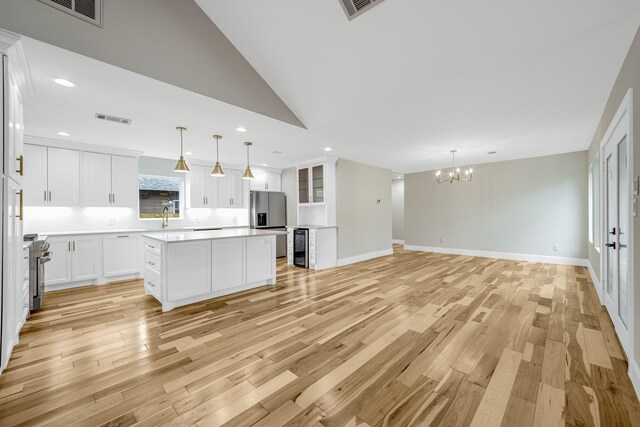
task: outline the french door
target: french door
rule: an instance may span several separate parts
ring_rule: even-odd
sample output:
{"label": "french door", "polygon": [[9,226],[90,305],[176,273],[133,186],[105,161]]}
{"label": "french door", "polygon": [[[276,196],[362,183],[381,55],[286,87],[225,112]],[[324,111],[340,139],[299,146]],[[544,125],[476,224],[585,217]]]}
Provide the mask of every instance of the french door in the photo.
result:
{"label": "french door", "polygon": [[630,219],[629,146],[628,127],[618,126],[606,143],[603,148],[603,180],[604,200],[603,261],[604,303],[614,324],[618,336],[627,353],[631,346],[629,327],[631,320],[630,315],[630,273],[629,269],[630,261]]}

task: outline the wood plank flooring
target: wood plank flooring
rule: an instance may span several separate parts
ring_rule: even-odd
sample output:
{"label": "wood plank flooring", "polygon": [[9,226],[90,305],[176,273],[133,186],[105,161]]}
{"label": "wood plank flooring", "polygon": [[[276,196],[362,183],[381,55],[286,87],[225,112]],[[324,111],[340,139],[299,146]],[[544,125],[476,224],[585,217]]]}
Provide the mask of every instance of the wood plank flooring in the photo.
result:
{"label": "wood plank flooring", "polygon": [[144,295],[140,281],[47,293],[44,309],[34,314],[25,326],[7,370],[0,377],[0,425],[237,426],[557,426],[628,426],[640,424],[640,407],[626,372],[627,366],[607,314],[598,303],[586,268],[404,251],[396,247],[395,255],[329,271],[313,272],[278,263],[278,284],[162,313],[158,302]]}

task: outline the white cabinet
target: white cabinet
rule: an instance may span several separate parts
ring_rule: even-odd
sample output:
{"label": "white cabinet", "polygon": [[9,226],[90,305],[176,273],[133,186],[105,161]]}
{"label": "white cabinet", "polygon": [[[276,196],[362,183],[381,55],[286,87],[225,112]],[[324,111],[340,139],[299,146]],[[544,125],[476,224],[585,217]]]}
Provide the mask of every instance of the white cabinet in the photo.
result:
{"label": "white cabinet", "polygon": [[80,191],[79,187],[80,175],[80,151],[49,147],[25,145],[25,170],[24,175],[25,197],[25,203],[34,206],[78,206],[80,202]]}
{"label": "white cabinet", "polygon": [[187,179],[189,190],[189,206],[192,208],[213,208],[217,207],[218,199],[218,185],[217,180],[222,178],[211,177],[210,173],[212,168],[207,166],[191,165],[191,172],[187,175]]}
{"label": "white cabinet", "polygon": [[216,292],[241,286],[246,283],[245,270],[245,253],[246,239],[225,239],[221,240],[212,240],[212,272],[213,292]]}
{"label": "white cabinet", "polygon": [[95,207],[135,207],[137,203],[138,186],[137,182],[138,170],[138,163],[137,158],[86,152],[83,155],[83,205]]}
{"label": "white cabinet", "polygon": [[9,123],[8,130],[10,144],[5,144],[5,169],[7,175],[18,183],[22,185],[24,168],[23,145],[24,126],[23,113],[23,104],[19,86],[16,81],[18,79],[15,73],[10,72],[10,77],[7,86],[8,114],[8,119]]}
{"label": "white cabinet", "polygon": [[324,179],[324,164],[318,164],[316,165],[298,168],[298,204],[321,204],[325,202]]}
{"label": "white cabinet", "polygon": [[199,241],[180,243],[176,243],[168,245],[166,258],[168,265],[166,266],[168,282],[173,285],[168,287],[167,298],[171,301],[207,295],[212,292],[211,269],[211,242],[207,240],[203,241]]}
{"label": "white cabinet", "polygon": [[217,207],[224,208],[241,208],[245,207],[246,191],[246,181],[242,179],[242,171],[231,169],[225,169],[225,176],[221,178],[217,178],[218,184],[218,203]]}
{"label": "white cabinet", "polygon": [[278,192],[281,191],[281,175],[276,173],[257,171],[253,173],[254,177],[251,181],[250,188],[253,191],[274,191]]}
{"label": "white cabinet", "polygon": [[50,243],[51,261],[45,264],[45,286],[61,285],[74,282],[91,281],[97,279],[99,275],[100,243],[100,236],[61,236],[59,237],[51,237],[47,240]]}
{"label": "white cabinet", "polygon": [[247,269],[247,282],[251,283],[263,280],[267,280],[275,275],[275,261],[276,257],[275,250],[275,239],[271,236],[266,237],[257,237],[247,238],[246,249]]}
{"label": "white cabinet", "polygon": [[99,238],[94,236],[76,236],[71,242],[71,277],[72,281],[89,281],[97,278],[99,269]]}
{"label": "white cabinet", "polygon": [[112,277],[138,273],[140,270],[139,253],[139,236],[126,234],[124,235],[105,235],[103,238],[103,277]]}

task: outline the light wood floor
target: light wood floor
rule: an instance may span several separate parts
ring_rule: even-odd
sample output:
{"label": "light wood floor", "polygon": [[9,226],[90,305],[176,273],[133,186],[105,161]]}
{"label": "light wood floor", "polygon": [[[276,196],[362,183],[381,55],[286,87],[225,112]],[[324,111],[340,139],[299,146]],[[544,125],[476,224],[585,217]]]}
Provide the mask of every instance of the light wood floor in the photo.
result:
{"label": "light wood floor", "polygon": [[317,273],[278,264],[278,285],[182,308],[163,314],[154,298],[144,296],[141,281],[51,293],[46,295],[46,307],[28,320],[7,370],[0,377],[0,425],[144,425],[205,426],[222,425],[299,426],[386,425],[493,426],[620,426],[640,424],[640,407],[626,373],[627,366],[607,315],[596,302],[593,286],[585,268],[397,251],[395,255],[339,269]]}

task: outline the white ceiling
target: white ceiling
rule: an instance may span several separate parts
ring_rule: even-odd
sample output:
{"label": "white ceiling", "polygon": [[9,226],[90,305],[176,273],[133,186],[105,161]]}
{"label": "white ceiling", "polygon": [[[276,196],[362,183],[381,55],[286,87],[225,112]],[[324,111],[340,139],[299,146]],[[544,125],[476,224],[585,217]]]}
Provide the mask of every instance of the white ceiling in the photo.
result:
{"label": "white ceiling", "polygon": [[[405,172],[425,170],[449,164],[449,150],[457,148],[461,163],[478,163],[583,150],[589,146],[609,94],[640,21],[640,1],[544,0],[530,2],[461,0],[457,1],[387,0],[352,21],[348,21],[338,0],[311,1],[195,0],[316,138],[330,141],[340,156]],[[485,153],[495,150],[499,153],[490,157]]]}
{"label": "white ceiling", "polygon": [[[189,128],[184,141],[196,159],[213,159],[213,133],[222,133],[221,161],[242,164],[245,156],[242,140],[255,141],[251,164],[287,167],[298,161],[324,156],[324,146],[334,147],[333,155],[380,166],[404,173],[450,165],[449,149],[457,148],[460,163],[478,163],[582,150],[588,148],[610,91],[640,21],[640,0],[581,0],[522,2],[387,0],[350,23],[337,0],[319,2],[238,0],[230,2],[195,0],[306,126],[306,130],[27,38],[25,48],[32,73],[35,94],[25,105],[26,133],[31,135],[140,150],[151,156],[175,158],[179,150],[178,124]],[[134,119],[129,127],[93,119],[96,112]],[[53,76],[69,78],[79,87],[67,90],[49,82]],[[240,125],[250,130],[243,135],[233,130]],[[68,139],[55,135],[58,130],[70,132]]]}
{"label": "white ceiling", "polygon": [[[215,144],[212,135],[218,133],[223,136],[220,145],[221,162],[241,165],[246,162],[246,150],[242,142],[248,140],[255,142],[251,152],[252,165],[266,164],[276,168],[290,167],[294,162],[325,155],[324,146],[320,143],[313,145],[308,143],[307,130],[201,95],[29,38],[22,38],[34,85],[34,96],[25,101],[25,134],[34,136],[143,151],[145,155],[166,158],[179,157],[180,139],[176,126],[185,126],[189,130],[185,134],[185,151],[192,151],[191,159],[214,160]],[[97,112],[132,119],[132,124],[127,126],[95,119]],[[75,88],[65,88],[52,83],[51,77],[63,77],[77,84]],[[239,133],[234,129],[240,126],[247,128],[249,132]],[[70,133],[69,137],[57,136],[60,131]],[[274,150],[283,151],[282,155],[271,154]]]}

